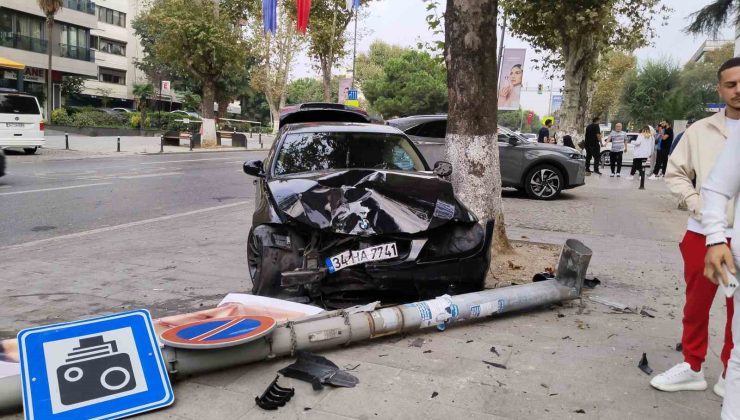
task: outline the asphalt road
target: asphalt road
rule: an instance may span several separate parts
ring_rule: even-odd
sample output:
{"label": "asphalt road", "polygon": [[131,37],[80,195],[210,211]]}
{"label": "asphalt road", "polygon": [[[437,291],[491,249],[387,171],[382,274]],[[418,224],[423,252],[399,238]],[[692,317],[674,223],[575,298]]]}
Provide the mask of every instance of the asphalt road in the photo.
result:
{"label": "asphalt road", "polygon": [[8,174],[0,179],[0,247],[25,243],[71,234],[201,210],[241,202],[251,202],[254,198],[253,180],[242,172],[242,163],[246,160],[264,158],[264,152],[229,152],[224,153],[152,155],[87,159],[46,160],[33,156],[8,156]]}

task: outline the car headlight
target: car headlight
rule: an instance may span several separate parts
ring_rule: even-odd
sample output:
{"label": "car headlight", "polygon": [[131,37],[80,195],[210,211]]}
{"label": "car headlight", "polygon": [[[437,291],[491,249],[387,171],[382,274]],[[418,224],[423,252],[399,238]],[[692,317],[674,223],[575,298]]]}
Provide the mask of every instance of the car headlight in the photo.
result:
{"label": "car headlight", "polygon": [[478,223],[474,223],[469,225],[464,225],[458,224],[450,227],[439,229],[441,230],[430,236],[421,253],[418,260],[421,262],[429,262],[452,258],[461,258],[477,252],[483,245],[485,241],[485,232],[483,227]]}
{"label": "car headlight", "polygon": [[568,155],[569,158],[573,160],[585,160],[585,157],[579,153],[572,153]]}

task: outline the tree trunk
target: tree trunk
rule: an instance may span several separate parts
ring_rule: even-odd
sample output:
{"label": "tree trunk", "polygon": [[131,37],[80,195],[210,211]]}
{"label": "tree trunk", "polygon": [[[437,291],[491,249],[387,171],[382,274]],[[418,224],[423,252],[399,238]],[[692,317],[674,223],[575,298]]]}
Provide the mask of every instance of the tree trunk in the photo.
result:
{"label": "tree trunk", "polygon": [[53,15],[47,17],[47,49],[48,59],[47,82],[47,88],[46,121],[51,122],[51,117],[53,109],[53,96],[52,73],[52,53],[53,19]]}
{"label": "tree trunk", "polygon": [[327,59],[321,59],[322,82],[323,88],[324,102],[332,102],[331,82],[332,72],[332,67],[330,61],[331,61],[331,57]]}
{"label": "tree trunk", "polygon": [[448,0],[445,18],[445,56],[448,72],[449,111],[446,146],[446,154],[453,167],[452,182],[457,195],[483,223],[495,219],[497,230],[495,248],[506,251],[510,248],[503,224],[503,206],[497,130],[497,119],[496,28],[498,0]]}
{"label": "tree trunk", "polygon": [[591,87],[591,81],[586,70],[597,65],[598,53],[593,53],[593,41],[592,37],[585,35],[571,40],[563,48],[563,57],[565,61],[564,70],[564,76],[565,82],[563,103],[560,113],[562,117],[559,127],[563,135],[567,134],[572,136],[574,143],[577,144],[584,139],[584,135],[586,123],[586,115],[589,103],[589,91]]}
{"label": "tree trunk", "polygon": [[202,147],[215,147],[217,142],[216,135],[216,128],[214,116],[215,89],[215,85],[212,79],[207,77],[203,81],[203,86],[202,109],[203,113],[202,124],[202,134],[201,141]]}

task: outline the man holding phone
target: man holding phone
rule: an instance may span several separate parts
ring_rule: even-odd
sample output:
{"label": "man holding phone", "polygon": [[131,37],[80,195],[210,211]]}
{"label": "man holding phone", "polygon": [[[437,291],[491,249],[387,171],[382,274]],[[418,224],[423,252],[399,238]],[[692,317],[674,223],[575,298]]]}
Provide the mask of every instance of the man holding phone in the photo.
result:
{"label": "man holding phone", "polygon": [[[734,247],[726,238],[726,231],[728,224],[727,208],[731,200],[735,200],[735,220],[740,216],[740,207],[738,207],[740,196],[740,135],[735,135],[729,139],[702,189],[702,220],[706,234],[707,254],[705,260],[705,277],[715,284],[721,283],[731,294],[737,286],[737,264],[740,260],[740,247],[737,241],[740,237],[740,226],[735,226],[732,237],[736,240]],[[725,387],[725,397],[722,414],[722,420],[740,420],[740,317],[735,317],[732,327],[734,346],[727,368]],[[734,293],[735,306],[740,305],[740,294]]]}

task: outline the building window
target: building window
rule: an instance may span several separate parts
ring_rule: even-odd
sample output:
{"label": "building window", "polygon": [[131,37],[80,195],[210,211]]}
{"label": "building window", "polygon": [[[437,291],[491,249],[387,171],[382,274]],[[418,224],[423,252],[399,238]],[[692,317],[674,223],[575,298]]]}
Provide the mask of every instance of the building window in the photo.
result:
{"label": "building window", "polygon": [[126,14],[115,10],[100,6],[98,6],[98,21],[122,27],[126,27]]}
{"label": "building window", "polygon": [[94,37],[92,44],[94,48],[101,52],[123,56],[127,55],[126,54],[126,44],[121,42],[110,40],[104,38]]}
{"label": "building window", "polygon": [[126,72],[124,71],[99,67],[99,81],[109,83],[124,85],[126,84]]}
{"label": "building window", "polygon": [[93,56],[89,47],[90,36],[87,28],[78,27],[66,24],[61,24],[61,37],[60,42],[61,52],[61,56],[71,58],[88,61],[93,61]]}
{"label": "building window", "polygon": [[47,51],[46,30],[45,20],[35,16],[19,13],[9,9],[0,7],[0,46],[44,53]]}

